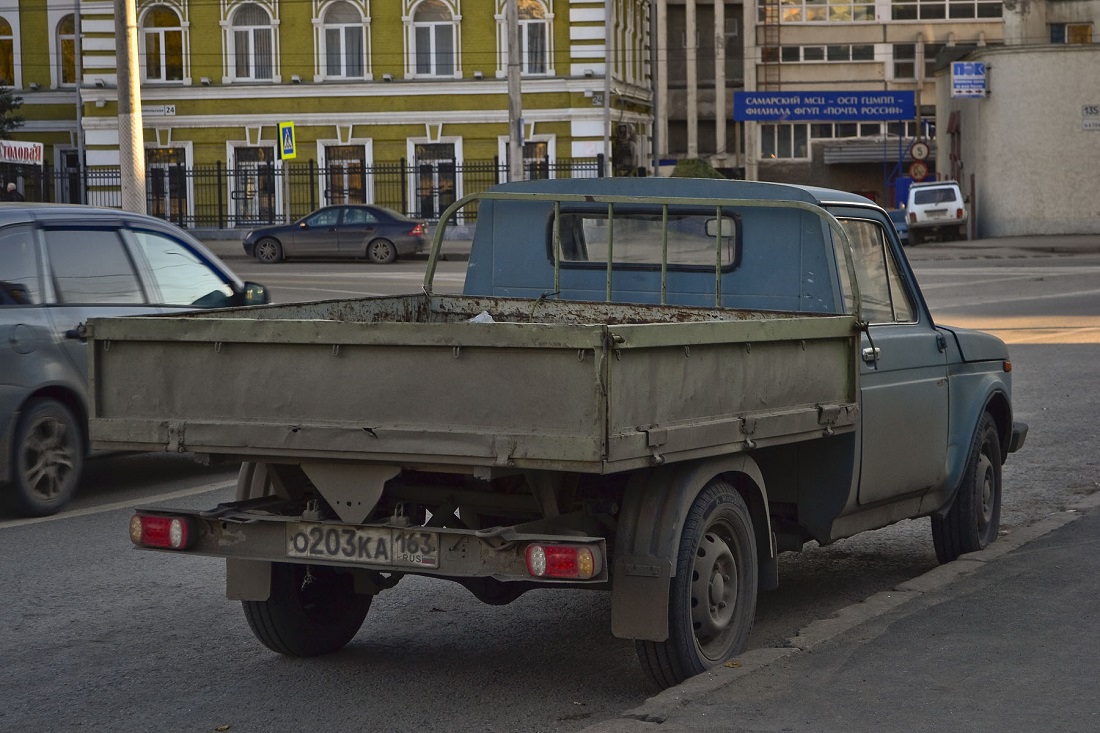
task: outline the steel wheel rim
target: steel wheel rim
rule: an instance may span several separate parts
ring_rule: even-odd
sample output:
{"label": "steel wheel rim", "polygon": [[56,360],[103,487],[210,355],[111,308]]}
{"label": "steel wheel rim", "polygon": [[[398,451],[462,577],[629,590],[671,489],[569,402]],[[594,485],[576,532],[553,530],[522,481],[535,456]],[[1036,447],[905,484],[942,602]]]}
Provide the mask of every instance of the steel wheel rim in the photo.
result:
{"label": "steel wheel rim", "polygon": [[73,477],[76,454],[76,446],[64,422],[53,417],[43,417],[32,424],[27,433],[27,438],[22,449],[22,460],[24,480],[30,492],[41,499],[47,501],[55,500],[62,492],[65,485]]}
{"label": "steel wheel rim", "polygon": [[737,607],[738,583],[737,562],[728,539],[733,534],[727,526],[716,524],[711,526],[701,539],[696,551],[691,588],[691,615],[696,641],[702,653],[709,658],[719,658],[725,653],[726,640],[732,631],[732,624]]}
{"label": "steel wheel rim", "polygon": [[984,450],[980,455],[977,468],[978,475],[980,479],[980,487],[981,495],[980,500],[981,512],[979,518],[979,526],[983,532],[992,523],[996,501],[996,478],[993,464],[986,452]]}

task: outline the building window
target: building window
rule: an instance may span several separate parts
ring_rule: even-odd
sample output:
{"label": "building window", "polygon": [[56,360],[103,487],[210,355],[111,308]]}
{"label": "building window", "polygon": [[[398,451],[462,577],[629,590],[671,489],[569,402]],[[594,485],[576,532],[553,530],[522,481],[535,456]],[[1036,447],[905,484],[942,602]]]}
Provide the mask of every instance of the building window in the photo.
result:
{"label": "building window", "polygon": [[182,81],[184,77],[184,46],[182,22],[176,12],[166,6],[154,6],[143,16],[141,37],[142,45],[141,51],[144,62],[145,79],[149,81]]}
{"label": "building window", "polygon": [[366,150],[363,144],[357,145],[330,145],[325,148],[326,176],[323,194],[326,205],[339,204],[361,204],[367,202]]}
{"label": "building window", "polygon": [[1003,15],[1003,0],[893,0],[891,6],[891,19],[896,20],[951,20],[999,18]]}
{"label": "building window", "polygon": [[13,85],[15,80],[14,69],[14,35],[10,22],[4,18],[0,16],[0,84],[7,86]]}
{"label": "building window", "polygon": [[323,42],[324,74],[326,78],[363,78],[365,74],[365,36],[364,21],[360,12],[349,3],[342,1],[332,4],[325,14],[323,26]]}
{"label": "building window", "polygon": [[[780,13],[781,23],[842,23],[875,21],[875,0],[781,0],[781,9]],[[766,22],[765,14],[768,10],[768,3],[759,3],[758,8],[758,20],[762,23]]]}
{"label": "building window", "polygon": [[232,15],[231,32],[232,79],[237,80],[270,80],[274,78],[274,29],[271,18],[267,11],[256,3],[248,3],[239,7]]}
{"label": "building window", "polygon": [[760,124],[760,130],[762,159],[809,159],[808,130],[808,125],[804,123],[780,123],[778,124]]}
{"label": "building window", "polygon": [[438,220],[442,212],[458,199],[457,158],[457,151],[455,143],[442,142],[438,143],[417,143],[414,147],[414,167],[416,171],[415,214],[419,217],[434,220]]}
{"label": "building window", "polygon": [[539,0],[519,0],[518,17],[522,61],[521,74],[547,74],[548,64],[548,26],[546,9]]}
{"label": "building window", "polygon": [[174,148],[145,148],[147,213],[160,218],[172,221],[182,226],[186,224],[189,212],[188,199],[187,149],[180,147]]}
{"label": "building window", "polygon": [[[893,49],[893,61],[894,79],[915,79],[917,66],[917,44],[894,44]],[[923,44],[923,55],[924,61],[922,78],[928,80],[934,79],[937,54],[946,48],[946,44]]]}
{"label": "building window", "polygon": [[780,63],[825,62],[874,61],[874,44],[845,45],[813,46],[782,46],[780,50]]}
{"label": "building window", "polygon": [[56,43],[58,79],[61,85],[76,85],[76,68],[75,45],[76,41],[74,16],[70,14],[63,17],[59,22],[56,29]]}
{"label": "building window", "polygon": [[425,0],[417,6],[413,16],[413,69],[417,76],[440,76],[453,77],[455,73],[456,27],[451,10],[442,0]]}
{"label": "building window", "polygon": [[843,122],[841,123],[814,123],[810,125],[810,138],[817,139],[847,138],[864,137],[877,137],[882,134],[884,123],[878,122]]}
{"label": "building window", "polygon": [[1052,44],[1085,44],[1092,43],[1092,24],[1072,23],[1068,24],[1062,23],[1050,25],[1050,39]]}

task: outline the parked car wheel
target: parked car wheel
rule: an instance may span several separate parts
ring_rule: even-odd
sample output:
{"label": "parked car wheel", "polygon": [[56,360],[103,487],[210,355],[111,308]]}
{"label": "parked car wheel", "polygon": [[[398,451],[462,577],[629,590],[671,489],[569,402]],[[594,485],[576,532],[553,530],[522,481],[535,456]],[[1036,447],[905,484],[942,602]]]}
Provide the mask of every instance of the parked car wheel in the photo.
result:
{"label": "parked car wheel", "polygon": [[933,515],[931,523],[937,558],[942,563],[951,562],[963,554],[984,549],[998,537],[1001,503],[1001,482],[1002,450],[996,424],[990,413],[984,413],[975,432],[962,482],[951,508],[943,517]]}
{"label": "parked car wheel", "polygon": [[15,513],[25,516],[44,516],[56,513],[67,503],[76,491],[82,471],[84,455],[83,431],[78,420],[66,406],[54,400],[44,399],[29,402],[21,413],[15,432],[14,457],[12,468],[11,484],[3,490],[4,503]]}
{"label": "parked car wheel", "polygon": [[283,259],[283,250],[279,241],[272,238],[264,238],[257,242],[255,249],[255,256],[258,261],[265,264],[271,264],[279,262]]}
{"label": "parked car wheel", "polygon": [[654,683],[663,688],[670,687],[725,661],[745,649],[755,613],[758,579],[756,545],[751,517],[743,499],[729,482],[715,479],[697,497],[687,515],[678,551],[676,576],[671,581],[669,604],[669,637],[665,642],[639,641],[635,645],[643,668]]}
{"label": "parked car wheel", "polygon": [[372,262],[376,264],[388,264],[394,262],[397,258],[397,251],[393,243],[386,239],[375,239],[368,244],[366,252],[367,258]]}
{"label": "parked car wheel", "polygon": [[242,601],[243,609],[249,625],[257,639],[271,650],[287,656],[306,657],[331,653],[343,648],[359,631],[371,604],[372,596],[355,593],[352,574],[331,567],[273,563],[271,574],[271,595],[267,601]]}

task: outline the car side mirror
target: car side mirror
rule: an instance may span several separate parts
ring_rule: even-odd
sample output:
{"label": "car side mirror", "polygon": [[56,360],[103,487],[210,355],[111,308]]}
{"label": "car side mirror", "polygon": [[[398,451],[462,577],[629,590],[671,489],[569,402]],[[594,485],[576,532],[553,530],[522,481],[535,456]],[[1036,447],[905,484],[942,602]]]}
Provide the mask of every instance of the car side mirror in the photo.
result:
{"label": "car side mirror", "polygon": [[269,292],[266,287],[261,284],[249,281],[245,281],[242,295],[243,305],[247,306],[267,304],[271,302]]}

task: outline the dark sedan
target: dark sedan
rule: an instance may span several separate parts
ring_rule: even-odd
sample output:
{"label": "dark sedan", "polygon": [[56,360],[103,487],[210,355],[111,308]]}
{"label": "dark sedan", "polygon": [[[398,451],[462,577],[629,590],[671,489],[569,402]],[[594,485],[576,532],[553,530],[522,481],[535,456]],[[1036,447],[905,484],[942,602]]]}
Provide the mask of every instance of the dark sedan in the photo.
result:
{"label": "dark sedan", "polygon": [[245,253],[263,263],[275,263],[290,257],[317,258],[327,257],[350,258],[365,258],[374,263],[385,264],[395,261],[398,257],[416,253],[425,249],[426,224],[378,206],[370,205],[334,205],[324,207],[291,224],[266,227],[252,230],[242,239]]}

